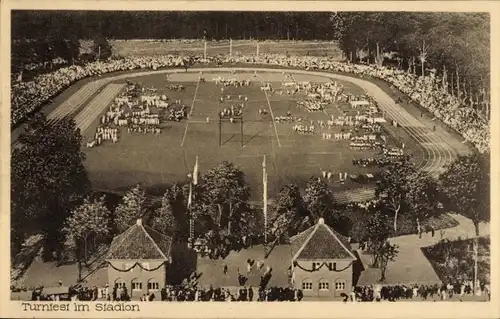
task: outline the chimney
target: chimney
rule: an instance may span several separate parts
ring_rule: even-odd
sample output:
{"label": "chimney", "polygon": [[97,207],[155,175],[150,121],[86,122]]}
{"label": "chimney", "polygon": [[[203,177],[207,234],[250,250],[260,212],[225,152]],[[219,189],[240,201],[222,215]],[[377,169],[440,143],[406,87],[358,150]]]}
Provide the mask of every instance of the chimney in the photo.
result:
{"label": "chimney", "polygon": [[142,219],[137,219],[136,224],[136,225],[141,226],[142,226]]}

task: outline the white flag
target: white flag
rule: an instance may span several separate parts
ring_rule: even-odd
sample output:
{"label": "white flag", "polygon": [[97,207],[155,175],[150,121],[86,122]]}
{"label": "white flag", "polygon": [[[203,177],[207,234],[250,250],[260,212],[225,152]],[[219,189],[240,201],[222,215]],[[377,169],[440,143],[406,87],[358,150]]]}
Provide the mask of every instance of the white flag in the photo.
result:
{"label": "white flag", "polygon": [[188,209],[191,207],[192,201],[192,184],[190,184],[189,190],[188,201],[187,205]]}
{"label": "white flag", "polygon": [[193,172],[193,185],[197,185],[198,183],[198,172],[199,174],[198,156],[196,156],[196,160]]}

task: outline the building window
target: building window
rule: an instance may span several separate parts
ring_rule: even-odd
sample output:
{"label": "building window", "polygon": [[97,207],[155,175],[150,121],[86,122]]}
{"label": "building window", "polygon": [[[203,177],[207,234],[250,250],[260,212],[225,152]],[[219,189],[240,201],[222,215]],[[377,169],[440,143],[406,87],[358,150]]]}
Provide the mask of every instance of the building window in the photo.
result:
{"label": "building window", "polygon": [[322,278],[319,282],[319,290],[324,291],[328,291],[329,289],[329,282],[323,279]]}
{"label": "building window", "polygon": [[132,290],[135,291],[142,290],[142,282],[136,281],[132,281]]}
{"label": "building window", "polygon": [[302,283],[302,289],[305,290],[312,290],[312,281],[308,279],[305,279]]}
{"label": "building window", "polygon": [[115,284],[117,287],[118,288],[124,288],[125,286],[125,282],[120,278],[119,278],[115,280]]}
{"label": "building window", "polygon": [[335,290],[337,291],[341,291],[345,290],[346,283],[344,282],[346,281],[336,281],[335,284]]}
{"label": "building window", "polygon": [[159,283],[155,281],[149,281],[148,284],[148,291],[154,290],[156,290],[154,291],[159,290]]}
{"label": "building window", "polygon": [[336,271],[336,263],[334,262],[329,262],[328,265],[329,270],[332,271]]}

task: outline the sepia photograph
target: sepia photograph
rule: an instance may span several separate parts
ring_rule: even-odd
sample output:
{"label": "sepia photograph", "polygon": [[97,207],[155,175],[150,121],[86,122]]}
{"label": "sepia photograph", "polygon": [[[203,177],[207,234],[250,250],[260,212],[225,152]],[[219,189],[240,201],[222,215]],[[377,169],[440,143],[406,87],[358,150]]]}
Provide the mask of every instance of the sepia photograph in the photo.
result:
{"label": "sepia photograph", "polygon": [[101,11],[97,10],[10,10],[10,301],[23,301],[23,311],[62,310],[71,302],[94,301],[96,311],[136,311],[143,303],[210,302],[334,302],[341,304],[372,302],[459,302],[474,303],[491,301],[490,197],[492,99],[490,69],[490,12],[334,11]]}

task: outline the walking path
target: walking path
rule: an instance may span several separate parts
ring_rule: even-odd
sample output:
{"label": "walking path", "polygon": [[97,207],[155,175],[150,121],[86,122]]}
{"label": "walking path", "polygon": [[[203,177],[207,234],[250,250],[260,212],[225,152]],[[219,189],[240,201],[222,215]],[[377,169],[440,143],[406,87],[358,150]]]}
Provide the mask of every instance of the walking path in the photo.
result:
{"label": "walking path", "polygon": [[[432,285],[441,282],[428,259],[424,255],[421,248],[431,246],[438,243],[442,239],[456,240],[460,238],[464,239],[475,237],[475,230],[473,221],[461,215],[449,213],[459,224],[454,227],[436,231],[434,238],[430,232],[422,234],[422,238],[420,240],[417,234],[400,236],[391,238],[390,242],[399,246],[399,253],[394,262],[389,263],[386,274],[386,284],[410,284],[415,283]],[[371,275],[361,276],[359,282],[360,285],[373,284],[379,279],[380,271],[369,271]],[[479,232],[480,236],[486,236],[490,234],[490,230],[489,223],[480,223]],[[359,254],[364,264],[369,263],[371,257],[358,251]]]}
{"label": "walking path", "polygon": [[[449,213],[451,214],[448,214],[458,222],[458,226],[436,231],[435,237],[432,237],[430,232],[423,234],[421,239],[419,239],[417,234],[400,236],[392,238],[391,242],[398,245],[402,248],[411,247],[427,247],[438,243],[442,239],[456,240],[460,238],[462,239],[473,238],[475,237],[475,229],[472,221],[462,215]],[[479,228],[479,232],[480,236],[485,236],[490,235],[490,227],[489,223],[480,223]],[[441,231],[443,235],[441,239]]]}

